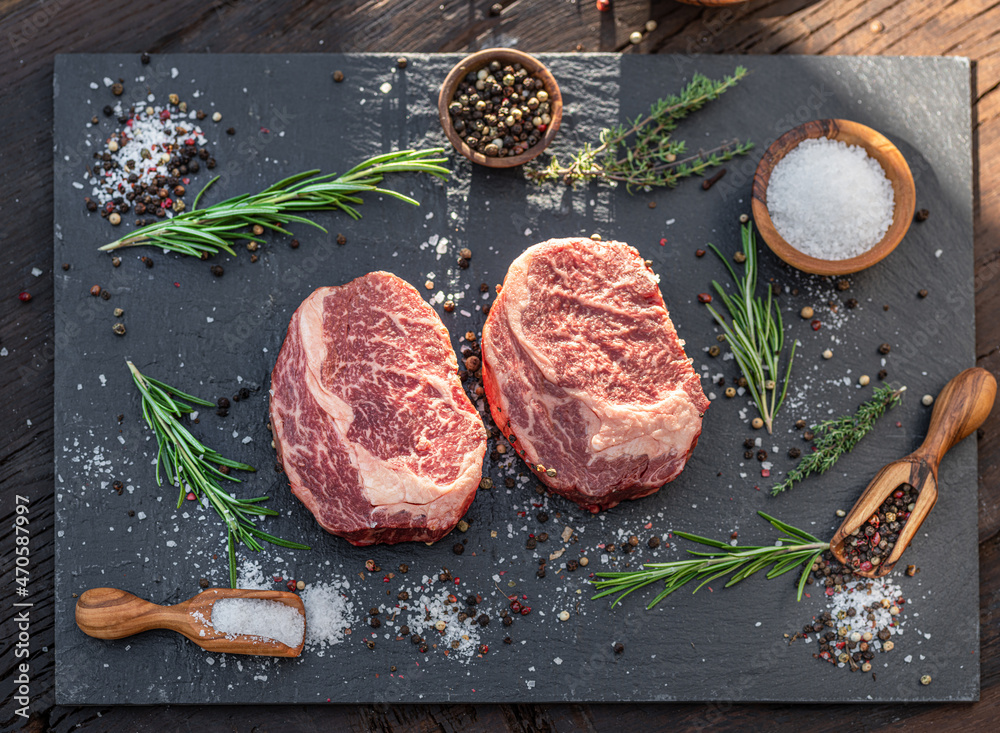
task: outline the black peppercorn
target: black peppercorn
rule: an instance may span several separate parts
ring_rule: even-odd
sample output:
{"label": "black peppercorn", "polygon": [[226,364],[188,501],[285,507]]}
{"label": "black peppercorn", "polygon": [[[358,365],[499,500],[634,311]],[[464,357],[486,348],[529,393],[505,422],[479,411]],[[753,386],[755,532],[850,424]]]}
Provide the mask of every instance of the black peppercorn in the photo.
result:
{"label": "black peppercorn", "polygon": [[224,270],[222,266],[218,265],[213,265],[210,269],[211,273],[216,277],[220,277],[224,274]]}
{"label": "black peppercorn", "polygon": [[344,245],[347,243],[347,239],[345,235],[339,232],[336,238],[336,243],[339,245]]}
{"label": "black peppercorn", "polygon": [[345,77],[342,71],[337,70],[333,72],[332,77],[334,82],[339,83],[343,81]]}
{"label": "black peppercorn", "polygon": [[917,211],[914,217],[917,222],[922,222],[926,221],[929,217],[930,213],[928,209],[924,208]]}
{"label": "black peppercorn", "polygon": [[460,543],[456,543],[453,547],[453,554],[460,555],[464,553],[464,546]]}

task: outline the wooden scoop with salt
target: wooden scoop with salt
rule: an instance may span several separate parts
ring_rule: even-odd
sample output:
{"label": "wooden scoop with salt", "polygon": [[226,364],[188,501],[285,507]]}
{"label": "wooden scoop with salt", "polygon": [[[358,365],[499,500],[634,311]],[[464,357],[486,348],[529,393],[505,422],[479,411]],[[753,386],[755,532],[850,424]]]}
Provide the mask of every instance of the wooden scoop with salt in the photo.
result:
{"label": "wooden scoop with salt", "polygon": [[[77,601],[75,617],[80,630],[94,638],[119,639],[153,629],[168,629],[179,633],[209,651],[262,656],[295,657],[302,653],[305,637],[305,611],[301,598],[294,593],[279,591],[212,588],[174,606],[162,606],[143,600],[128,592],[112,588],[96,588],[85,591]],[[299,617],[291,616],[284,608],[292,609]]]}

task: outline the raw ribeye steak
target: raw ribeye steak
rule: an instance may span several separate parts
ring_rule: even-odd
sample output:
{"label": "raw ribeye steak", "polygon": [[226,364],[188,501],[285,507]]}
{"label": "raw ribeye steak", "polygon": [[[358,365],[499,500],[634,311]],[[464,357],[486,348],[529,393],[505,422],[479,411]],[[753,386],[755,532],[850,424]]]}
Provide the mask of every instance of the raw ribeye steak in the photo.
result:
{"label": "raw ribeye steak", "polygon": [[510,266],[500,294],[490,310],[482,338],[483,382],[495,423],[544,484],[594,513],[624,501],[649,495],[681,473],[700,435],[703,415],[709,403],[672,324],[654,276],[636,250],[623,243],[576,239],[554,239],[530,247]]}
{"label": "raw ribeye steak", "polygon": [[293,315],[272,375],[270,417],[278,457],[293,491],[326,530],[358,545],[412,541],[434,542],[448,533],[468,510],[480,482],[487,437],[481,419],[467,398],[457,374],[457,362],[448,334],[439,317],[412,286],[389,272],[372,272],[341,287],[322,287],[308,296]]}

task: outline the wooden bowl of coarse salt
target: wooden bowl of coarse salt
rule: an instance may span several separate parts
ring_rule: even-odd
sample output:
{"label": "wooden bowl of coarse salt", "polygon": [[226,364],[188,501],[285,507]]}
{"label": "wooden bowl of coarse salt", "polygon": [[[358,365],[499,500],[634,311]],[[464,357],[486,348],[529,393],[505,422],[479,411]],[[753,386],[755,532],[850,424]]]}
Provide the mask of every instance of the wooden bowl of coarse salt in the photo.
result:
{"label": "wooden bowl of coarse salt", "polygon": [[768,148],[757,167],[753,184],[752,208],[756,226],[770,249],[785,262],[802,271],[820,275],[844,275],[866,269],[889,255],[903,238],[912,221],[915,207],[915,184],[909,167],[899,150],[879,132],[862,124],[842,119],[822,119],[808,122],[784,133]]}

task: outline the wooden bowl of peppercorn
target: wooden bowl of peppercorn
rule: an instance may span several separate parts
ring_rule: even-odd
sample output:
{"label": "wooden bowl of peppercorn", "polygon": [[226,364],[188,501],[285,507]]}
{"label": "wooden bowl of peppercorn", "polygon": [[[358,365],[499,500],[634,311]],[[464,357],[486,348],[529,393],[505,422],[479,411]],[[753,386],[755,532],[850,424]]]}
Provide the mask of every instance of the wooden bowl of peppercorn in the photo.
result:
{"label": "wooden bowl of peppercorn", "polygon": [[[485,49],[468,56],[453,67],[442,84],[438,99],[439,119],[446,135],[456,150],[474,163],[493,168],[508,168],[522,165],[538,156],[550,143],[558,131],[562,115],[562,99],[556,80],[546,66],[527,53],[507,48]],[[476,126],[480,121],[487,126],[486,135]],[[523,88],[526,81],[531,88]]]}

